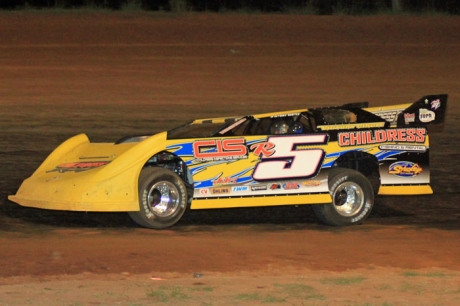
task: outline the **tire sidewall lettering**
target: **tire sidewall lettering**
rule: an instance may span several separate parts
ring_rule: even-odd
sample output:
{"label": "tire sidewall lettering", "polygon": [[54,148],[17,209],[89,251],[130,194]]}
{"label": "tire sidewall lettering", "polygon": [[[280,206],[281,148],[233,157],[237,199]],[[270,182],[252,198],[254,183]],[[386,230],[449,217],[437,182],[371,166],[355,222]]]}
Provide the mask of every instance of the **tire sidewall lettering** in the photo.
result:
{"label": "tire sidewall lettering", "polygon": [[186,199],[181,195],[183,194],[187,194],[187,191],[183,182],[179,180],[176,180],[174,183],[180,190],[179,200],[180,204],[181,207],[185,207],[187,203]]}
{"label": "tire sidewall lettering", "polygon": [[[335,168],[330,170],[328,179],[329,181],[329,191],[332,198],[332,204],[323,204],[313,205],[313,210],[316,216],[322,221],[327,224],[335,226],[345,226],[362,222],[370,215],[374,205],[374,200],[372,186],[366,177],[361,173],[355,170],[346,168]],[[364,194],[360,206],[353,214],[347,216],[338,211],[335,205],[339,195],[336,194],[338,189],[343,184],[349,184],[360,186]]]}
{"label": "tire sidewall lettering", "polygon": [[[151,210],[148,204],[148,190],[151,188],[152,184],[148,184],[144,189],[142,195],[142,207],[144,211],[146,219],[151,220],[158,219],[158,218]],[[180,181],[173,177],[163,176],[157,178],[157,181],[170,181],[174,183],[181,193],[179,196],[180,200],[179,201],[182,208],[186,206],[186,201],[184,201],[184,197],[181,194],[185,194],[186,194],[186,190],[185,185]],[[177,215],[175,214],[165,219],[169,219],[173,218]]]}
{"label": "tire sidewall lettering", "polygon": [[339,185],[348,180],[348,175],[346,175],[344,176],[339,179],[331,186],[330,190],[331,194],[333,194]]}
{"label": "tire sidewall lettering", "polygon": [[[366,199],[366,201],[364,205],[359,214],[359,215],[352,217],[350,220],[351,223],[356,223],[360,221],[365,218],[369,211],[371,210],[372,206],[368,201],[368,199]],[[349,179],[349,175],[344,175],[335,181],[330,190],[332,195],[334,193],[338,186]]]}
{"label": "tire sidewall lettering", "polygon": [[144,189],[142,198],[143,208],[145,213],[145,217],[150,220],[155,219],[155,215],[153,214],[148,206],[147,194],[147,190],[145,190]]}
{"label": "tire sidewall lettering", "polygon": [[361,220],[367,215],[371,208],[371,204],[366,201],[366,202],[361,213],[356,217],[352,218],[351,221],[353,223],[359,222]]}

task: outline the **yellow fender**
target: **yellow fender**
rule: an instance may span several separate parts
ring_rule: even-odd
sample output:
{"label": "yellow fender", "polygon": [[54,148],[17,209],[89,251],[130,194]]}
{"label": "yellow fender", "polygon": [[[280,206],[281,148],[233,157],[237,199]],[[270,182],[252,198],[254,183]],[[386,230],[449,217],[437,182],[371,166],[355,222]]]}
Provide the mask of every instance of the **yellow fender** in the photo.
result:
{"label": "yellow fender", "polygon": [[[122,211],[139,211],[138,196],[138,176],[143,166],[151,156],[165,149],[166,131],[150,137],[138,143],[124,143],[120,144],[106,143],[90,143],[88,137],[82,134],[70,138],[53,151],[31,176],[23,182],[16,194],[7,198],[12,201],[28,207],[44,208],[59,210],[86,211],[105,211],[109,212]],[[107,163],[102,166],[87,169],[77,167],[90,164]],[[65,166],[77,164],[76,168],[66,168]]]}

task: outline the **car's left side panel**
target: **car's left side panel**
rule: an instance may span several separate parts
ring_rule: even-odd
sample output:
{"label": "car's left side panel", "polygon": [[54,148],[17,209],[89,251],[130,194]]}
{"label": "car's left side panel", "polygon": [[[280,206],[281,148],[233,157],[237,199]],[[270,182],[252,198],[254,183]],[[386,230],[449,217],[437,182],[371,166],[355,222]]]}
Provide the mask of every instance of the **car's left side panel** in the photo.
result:
{"label": "car's left side panel", "polygon": [[326,148],[328,144],[328,134],[303,134],[296,135],[251,136],[203,138],[186,140],[168,140],[167,150],[178,156],[185,162],[193,180],[194,188],[193,199],[191,205],[192,209],[282,205],[322,203],[330,203],[331,199],[328,191],[327,180],[327,172],[320,172],[326,157]]}

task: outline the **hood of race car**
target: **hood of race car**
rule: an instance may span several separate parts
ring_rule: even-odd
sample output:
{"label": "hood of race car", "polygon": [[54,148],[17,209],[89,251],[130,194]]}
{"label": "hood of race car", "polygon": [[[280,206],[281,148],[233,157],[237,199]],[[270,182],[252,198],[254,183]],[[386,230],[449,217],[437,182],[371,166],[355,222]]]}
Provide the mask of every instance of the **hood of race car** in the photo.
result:
{"label": "hood of race car", "polygon": [[10,196],[9,199],[24,206],[53,209],[88,211],[128,211],[138,209],[137,198],[137,179],[140,171],[145,162],[155,153],[165,149],[166,132],[164,132],[147,138],[140,142],[133,142],[117,144],[113,143],[90,143],[88,137],[83,134],[71,138],[55,149],[32,175],[22,183],[16,195]]}

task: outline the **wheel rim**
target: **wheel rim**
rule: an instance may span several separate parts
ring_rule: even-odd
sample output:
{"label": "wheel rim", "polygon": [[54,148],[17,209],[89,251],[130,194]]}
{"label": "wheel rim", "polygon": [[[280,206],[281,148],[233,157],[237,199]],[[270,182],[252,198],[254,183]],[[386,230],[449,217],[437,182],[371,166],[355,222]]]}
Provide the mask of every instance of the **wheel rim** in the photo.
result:
{"label": "wheel rim", "polygon": [[180,205],[180,194],[178,188],[173,184],[167,181],[163,181],[155,183],[148,192],[147,199],[148,206],[151,212],[157,216],[163,217],[167,217],[172,215],[176,212]]}
{"label": "wheel rim", "polygon": [[364,192],[360,186],[352,182],[344,182],[337,187],[334,191],[332,196],[333,200],[333,205],[336,211],[341,215],[346,217],[350,217],[355,215],[355,214],[359,213],[364,204]]}

